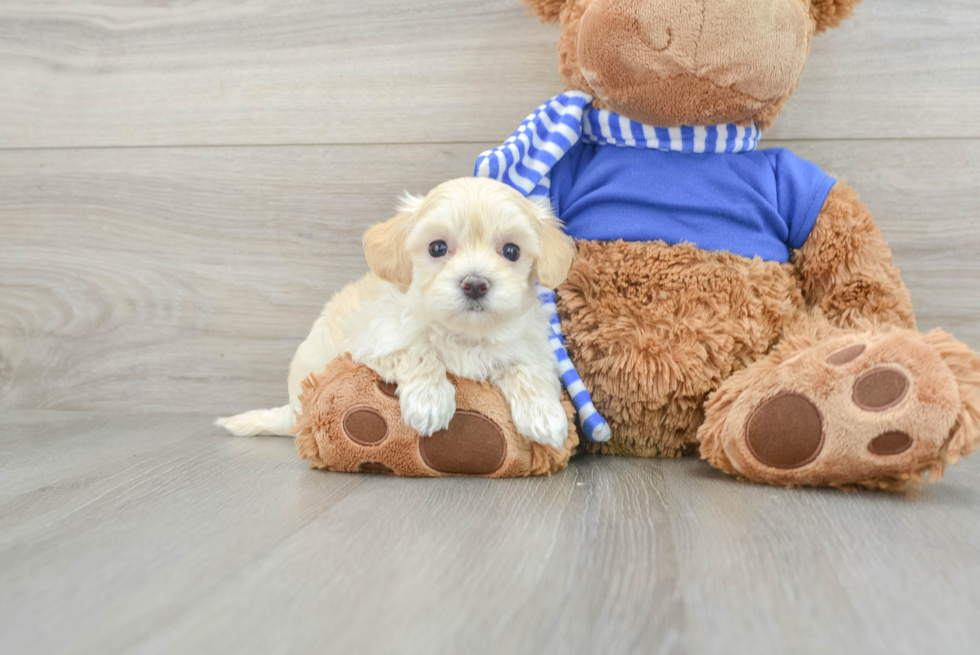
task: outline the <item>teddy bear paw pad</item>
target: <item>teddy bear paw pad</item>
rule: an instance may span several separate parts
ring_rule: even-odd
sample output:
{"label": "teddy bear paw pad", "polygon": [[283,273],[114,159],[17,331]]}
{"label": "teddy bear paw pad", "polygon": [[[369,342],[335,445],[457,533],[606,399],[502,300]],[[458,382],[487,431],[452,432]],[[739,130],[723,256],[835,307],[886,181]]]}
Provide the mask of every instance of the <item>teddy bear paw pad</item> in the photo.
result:
{"label": "teddy bear paw pad", "polygon": [[377,385],[378,390],[382,392],[386,396],[390,398],[397,398],[397,384],[383,381],[379,381]]}
{"label": "teddy bear paw pad", "polygon": [[867,348],[866,344],[861,343],[852,345],[842,349],[831,355],[827,360],[828,363],[835,366],[841,366],[852,361],[861,355]]}
{"label": "teddy bear paw pad", "polygon": [[882,456],[897,455],[909,449],[913,445],[913,440],[907,433],[899,431],[891,431],[880,435],[872,440],[869,444],[868,448],[871,453]]}
{"label": "teddy bear paw pad", "polygon": [[898,405],[905,398],[910,386],[910,379],[901,371],[889,368],[876,368],[861,375],[853,386],[852,397],[854,404],[867,411],[876,412],[884,411]]}
{"label": "teddy bear paw pad", "polygon": [[395,472],[390,468],[379,462],[365,462],[359,465],[358,472],[365,473],[371,473],[381,475],[394,475]]}
{"label": "teddy bear paw pad", "polygon": [[351,441],[361,445],[377,445],[384,441],[388,434],[387,424],[381,413],[372,408],[363,407],[350,410],[345,416],[343,422],[343,428],[346,435]]}
{"label": "teddy bear paw pad", "polygon": [[488,475],[498,470],[504,463],[507,453],[507,442],[501,429],[490,419],[476,412],[458,410],[447,429],[437,432],[430,437],[419,439],[419,449],[421,457],[427,466],[439,472],[460,475]]}
{"label": "teddy bear paw pad", "polygon": [[[747,444],[753,456],[765,465],[779,469],[794,469],[802,467],[816,459],[822,449],[824,441],[822,418],[817,407],[802,395],[785,392],[765,401],[755,409],[747,424],[746,435]],[[790,440],[784,437],[788,434],[795,435]]]}

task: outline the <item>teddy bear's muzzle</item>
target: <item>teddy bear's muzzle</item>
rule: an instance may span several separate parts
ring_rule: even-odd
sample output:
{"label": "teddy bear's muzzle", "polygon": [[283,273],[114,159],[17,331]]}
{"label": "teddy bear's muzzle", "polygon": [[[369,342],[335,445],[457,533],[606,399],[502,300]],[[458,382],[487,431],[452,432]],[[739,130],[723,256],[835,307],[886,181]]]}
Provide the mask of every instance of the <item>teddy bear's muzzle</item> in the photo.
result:
{"label": "teddy bear's muzzle", "polygon": [[803,3],[798,0],[593,0],[582,16],[577,49],[582,72],[595,93],[610,109],[640,122],[667,127],[684,124],[715,124],[748,120],[794,90],[799,81],[809,47],[812,25]]}

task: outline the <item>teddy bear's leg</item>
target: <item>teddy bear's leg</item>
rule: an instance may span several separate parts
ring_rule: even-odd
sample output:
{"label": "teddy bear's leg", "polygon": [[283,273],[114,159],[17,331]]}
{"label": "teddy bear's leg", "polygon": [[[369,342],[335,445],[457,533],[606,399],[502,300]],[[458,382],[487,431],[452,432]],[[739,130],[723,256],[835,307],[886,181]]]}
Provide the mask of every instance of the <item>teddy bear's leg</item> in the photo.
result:
{"label": "teddy bear's leg", "polygon": [[615,456],[676,456],[697,451],[697,430],[703,419],[704,400],[735,371],[766,357],[794,315],[804,310],[799,284],[788,265],[702,250],[688,244],[669,246],[661,242],[612,242],[578,241],[578,253],[565,283],[558,289],[558,307],[569,353],[597,408],[609,424],[613,435],[608,443],[584,445],[588,449]]}
{"label": "teddy bear's leg", "polygon": [[961,343],[937,329],[925,335],[909,329],[886,327],[845,331],[820,319],[785,337],[776,353],[730,376],[706,404],[706,419],[699,431],[702,456],[717,468],[748,480],[781,486],[859,486],[877,488],[897,488],[920,481],[928,471],[930,481],[941,479],[945,466],[975,451],[980,443],[980,358]]}
{"label": "teddy bear's leg", "polygon": [[831,190],[809,236],[803,246],[794,253],[793,260],[803,282],[802,290],[808,306],[819,309],[832,325],[851,329],[866,320],[909,328],[915,327],[911,296],[894,264],[891,251],[868,209],[860,200],[856,191],[843,182],[838,182]]}
{"label": "teddy bear's leg", "polygon": [[302,412],[295,427],[297,448],[302,458],[309,460],[315,468],[337,471],[375,473],[404,476],[429,477],[464,475],[495,477],[518,477],[549,474],[564,469],[578,442],[571,403],[564,397],[563,404],[569,417],[569,434],[562,448],[554,449],[530,442],[516,432],[507,404],[498,388],[490,384],[450,378],[456,389],[457,411],[448,428],[429,437],[421,437],[402,421],[396,385],[386,383],[371,369],[353,363],[347,355],[331,362],[324,373],[307,378],[301,398]]}

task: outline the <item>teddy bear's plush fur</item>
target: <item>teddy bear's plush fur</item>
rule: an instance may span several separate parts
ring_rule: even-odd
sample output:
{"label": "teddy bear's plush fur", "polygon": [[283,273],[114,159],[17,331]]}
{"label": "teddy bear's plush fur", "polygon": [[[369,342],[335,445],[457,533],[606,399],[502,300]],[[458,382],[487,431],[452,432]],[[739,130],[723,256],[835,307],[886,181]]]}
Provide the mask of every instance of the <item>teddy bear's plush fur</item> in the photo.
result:
{"label": "teddy bear's plush fur", "polygon": [[[669,457],[698,452],[713,466],[744,479],[775,485],[898,488],[924,479],[939,480],[946,466],[980,446],[980,357],[940,330],[924,335],[916,330],[911,301],[880,230],[854,190],[840,180],[830,191],[805,243],[784,263],[660,242],[577,241],[577,255],[567,280],[558,290],[558,305],[570,355],[613,433],[609,443],[585,445],[588,451],[619,455]],[[861,0],[524,0],[529,9],[545,21],[560,21],[559,74],[567,89],[593,95],[593,105],[641,123],[665,127],[732,123],[770,127],[799,83],[812,37],[841,23]],[[323,414],[313,400],[341,378],[326,376],[306,391],[300,451],[317,465],[329,466]],[[500,396],[484,386],[467,396],[473,410],[500,417]],[[516,465],[508,475],[555,471],[568,459],[560,452],[549,466]],[[369,454],[361,453],[339,468],[355,471]],[[346,400],[331,408],[330,416],[342,416],[354,403]],[[416,464],[406,465],[405,474],[434,474]],[[418,451],[418,436],[404,435],[408,451]]]}

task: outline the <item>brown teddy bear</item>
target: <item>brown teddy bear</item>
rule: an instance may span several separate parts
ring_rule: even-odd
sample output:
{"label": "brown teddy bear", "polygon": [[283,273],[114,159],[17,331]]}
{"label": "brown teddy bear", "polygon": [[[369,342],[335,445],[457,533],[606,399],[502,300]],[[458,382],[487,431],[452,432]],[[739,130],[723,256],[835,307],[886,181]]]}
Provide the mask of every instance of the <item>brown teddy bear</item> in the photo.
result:
{"label": "brown teddy bear", "polygon": [[[924,335],[916,331],[910,298],[878,227],[855,191],[785,149],[756,150],[760,133],[772,125],[799,82],[813,36],[840,23],[860,0],[525,0],[542,20],[560,20],[559,72],[568,92],[543,104],[501,147],[480,156],[476,173],[503,180],[528,194],[547,197],[577,243],[578,255],[557,299],[569,354],[613,434],[607,443],[589,443],[586,450],[618,455],[671,457],[698,451],[713,466],[744,479],[782,486],[856,486],[894,488],[923,479],[940,480],[945,466],[980,446],[980,357],[939,330]],[[304,403],[300,453],[325,467],[356,471],[369,455],[332,467],[338,445],[352,436],[324,417],[346,415],[360,401],[335,404],[314,418],[311,403]],[[471,413],[502,416],[500,395],[483,385],[468,398]],[[558,453],[544,466],[510,466],[507,476],[559,470],[568,458]],[[309,381],[306,399],[343,387],[336,375]],[[376,462],[400,474],[435,475],[437,470],[424,466],[396,467],[382,458]],[[524,442],[504,426],[500,440],[513,450]],[[417,462],[423,439],[402,436]]]}

